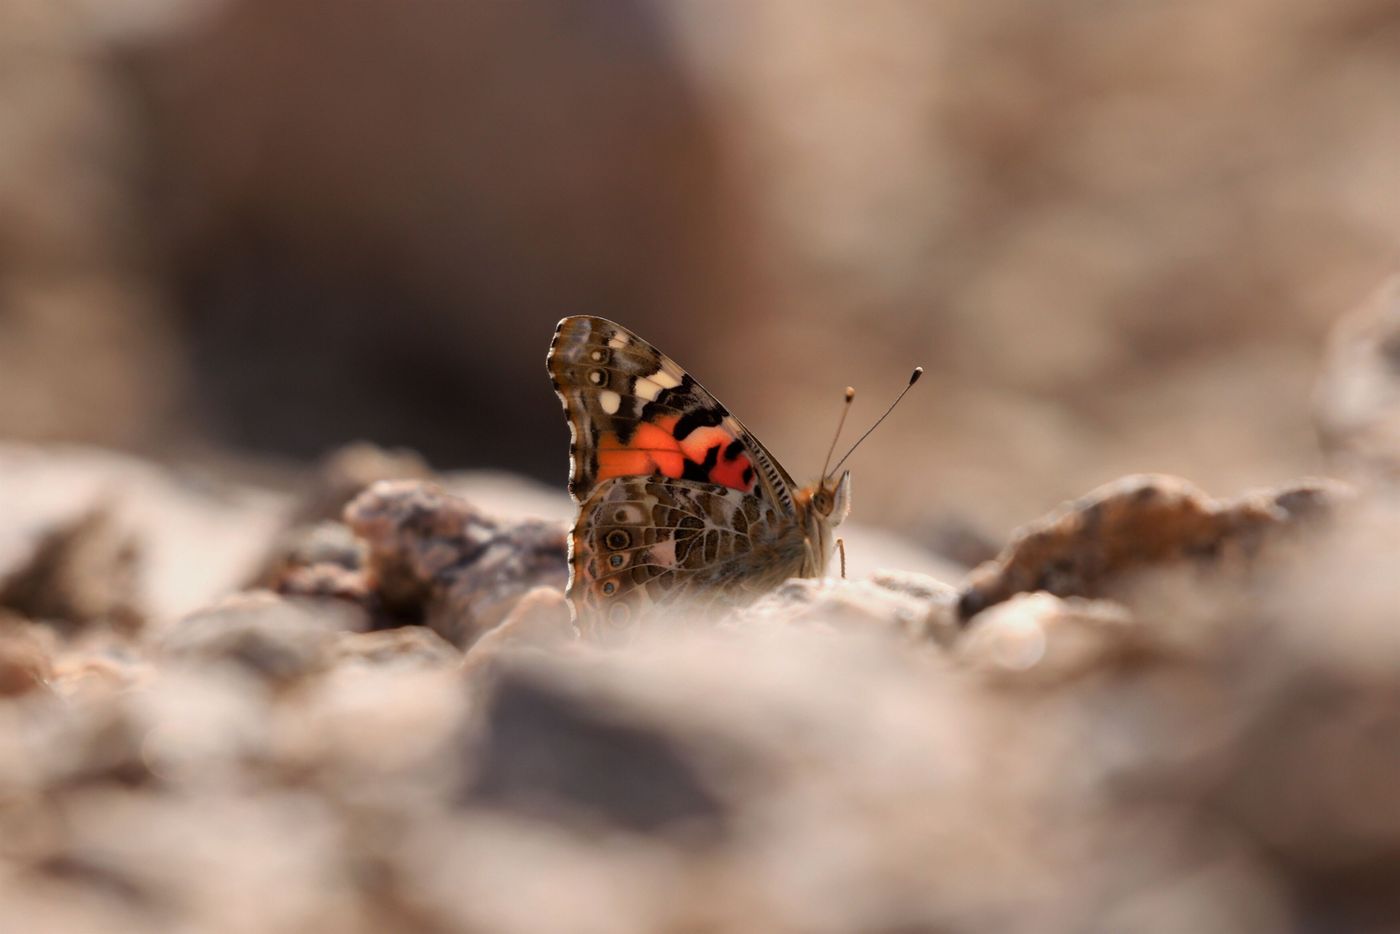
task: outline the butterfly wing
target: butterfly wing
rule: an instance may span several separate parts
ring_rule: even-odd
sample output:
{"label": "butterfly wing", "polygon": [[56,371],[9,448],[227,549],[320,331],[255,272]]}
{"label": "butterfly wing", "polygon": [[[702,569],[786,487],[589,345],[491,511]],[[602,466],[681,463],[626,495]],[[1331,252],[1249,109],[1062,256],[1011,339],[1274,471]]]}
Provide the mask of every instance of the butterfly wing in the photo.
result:
{"label": "butterfly wing", "polygon": [[629,624],[653,608],[683,601],[687,607],[744,604],[801,572],[808,547],[801,529],[755,495],[723,486],[667,477],[625,476],[602,481],[582,507],[571,539],[569,596],[584,635],[604,636]]}
{"label": "butterfly wing", "polygon": [[786,471],[737,419],[677,363],[622,326],[598,317],[576,316],[560,321],[547,359],[550,375],[565,410],[572,434],[570,491],[581,510],[571,537],[569,597],[584,629],[626,624],[649,607],[679,600],[741,602],[802,571],[807,545],[794,500],[795,486]]}
{"label": "butterfly wing", "polygon": [[759,497],[786,515],[795,515],[793,480],[776,460],[720,402],[674,361],[622,326],[596,316],[573,316],[559,322],[546,363],[555,389],[562,402],[572,431],[570,491],[577,502],[584,503],[601,482],[616,477],[653,475],[720,485]]}

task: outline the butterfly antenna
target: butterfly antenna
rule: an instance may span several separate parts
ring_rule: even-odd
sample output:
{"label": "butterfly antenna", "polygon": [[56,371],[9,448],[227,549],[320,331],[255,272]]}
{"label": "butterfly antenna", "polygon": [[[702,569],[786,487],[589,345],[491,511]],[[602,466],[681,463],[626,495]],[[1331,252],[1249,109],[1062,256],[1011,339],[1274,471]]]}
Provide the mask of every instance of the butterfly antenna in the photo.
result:
{"label": "butterfly antenna", "polygon": [[855,391],[853,387],[848,386],[845,391],[844,402],[837,428],[826,456],[820,476],[824,482],[827,475],[827,467],[833,454],[855,395]]}
{"label": "butterfly antenna", "polygon": [[923,367],[915,367],[906,386],[880,417],[852,446],[840,460],[832,470],[832,474],[838,472],[843,464],[860,445],[889,415],[923,374]]}

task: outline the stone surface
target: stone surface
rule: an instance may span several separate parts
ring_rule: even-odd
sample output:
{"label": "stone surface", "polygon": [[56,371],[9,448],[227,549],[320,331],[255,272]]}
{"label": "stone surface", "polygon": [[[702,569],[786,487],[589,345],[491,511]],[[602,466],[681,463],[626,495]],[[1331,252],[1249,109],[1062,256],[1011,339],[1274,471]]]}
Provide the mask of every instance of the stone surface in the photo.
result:
{"label": "stone surface", "polygon": [[490,665],[503,656],[534,649],[554,652],[577,642],[579,634],[571,619],[571,610],[563,593],[556,588],[538,587],[528,592],[512,609],[502,622],[487,632],[471,646],[464,659],[464,666],[470,670]]}
{"label": "stone surface", "polygon": [[406,626],[397,628],[368,632],[349,632],[341,634],[333,647],[337,663],[354,662],[376,666],[405,666],[411,668],[438,668],[458,665],[462,659],[462,653],[433,631],[422,626]]}
{"label": "stone surface", "polygon": [[547,583],[561,590],[567,578],[565,530],[559,524],[538,520],[501,521],[490,517],[433,484],[405,481],[376,483],[346,507],[345,521],[368,548],[367,568],[371,587],[384,611],[397,618],[426,624],[457,646],[465,646],[502,621],[518,600],[534,587]]}
{"label": "stone surface", "polygon": [[683,745],[663,717],[638,717],[640,711],[587,693],[588,680],[559,679],[550,668],[538,673],[507,670],[497,675],[485,704],[484,723],[464,793],[465,802],[547,817],[598,821],[614,829],[643,833],[660,833],[680,826],[689,834],[718,832],[726,814],[723,803],[709,787],[695,764],[687,761]]}
{"label": "stone surface", "polygon": [[998,558],[974,569],[962,586],[957,611],[964,620],[1021,592],[1044,591],[1060,596],[1098,597],[1120,593],[1139,581],[1144,572],[1170,568],[1241,574],[1250,569],[1264,549],[1300,526],[1322,519],[1349,496],[1345,487],[1334,483],[1308,481],[1275,491],[1249,495],[1233,501],[1215,501],[1185,481],[1167,476],[1143,475],[1123,478],[1072,502],[1019,530]]}
{"label": "stone surface", "polygon": [[160,647],[161,655],[170,662],[203,664],[216,663],[232,664],[278,687],[288,684],[329,667],[337,633],[368,628],[368,618],[359,609],[337,601],[282,598],[270,593],[257,591],[233,596],[209,608],[186,617],[165,634]]}
{"label": "stone surface", "polygon": [[1061,598],[1045,592],[1019,594],[984,611],[967,634],[955,647],[959,663],[1005,685],[1044,685],[1081,675],[1112,670],[1116,664],[1128,663],[1138,656],[1152,653],[1151,633],[1135,621],[1128,607],[1109,601],[1075,597]]}
{"label": "stone surface", "polygon": [[33,692],[46,691],[54,677],[52,657],[53,640],[46,639],[39,629],[19,619],[0,616],[0,698],[16,697]]}
{"label": "stone surface", "polygon": [[313,567],[332,568],[354,572],[361,569],[364,563],[364,549],[349,528],[339,521],[320,521],[309,525],[294,525],[281,533],[273,543],[263,567],[252,579],[251,586],[279,589],[300,572]]}
{"label": "stone surface", "polygon": [[45,620],[59,626],[75,628],[101,623],[129,633],[139,629],[144,621],[137,590],[140,553],[138,541],[130,531],[121,527],[113,514],[99,507],[47,529],[34,543],[33,551],[0,581],[0,606],[31,618]]}
{"label": "stone surface", "polygon": [[1400,275],[1393,276],[1377,288],[1359,307],[1337,322],[1331,333],[1315,393],[1314,418],[1322,445],[1336,468],[1357,479],[1393,483],[1400,475]]}
{"label": "stone surface", "polygon": [[[1400,548],[1400,508],[1379,489],[1309,481],[1217,500],[1178,480],[1134,477],[1092,494],[1021,531],[992,566],[952,582],[899,566],[846,580],[791,581],[744,612],[640,630],[627,645],[608,649],[576,638],[563,595],[562,521],[518,519],[484,486],[467,502],[421,480],[374,484],[347,508],[348,525],[314,527],[290,549],[267,523],[258,554],[282,554],[279,590],[236,593],[137,630],[0,619],[0,904],[47,931],[237,930],[682,932],[952,930],[1070,934],[1098,924],[1110,930],[1358,930],[1399,917],[1389,879],[1400,858],[1393,741],[1400,648],[1393,554]],[[132,521],[143,501],[132,497],[120,513],[145,550],[194,550],[210,526]],[[24,567],[54,521],[35,521],[9,552]],[[957,610],[969,591],[999,597],[965,621]]]}
{"label": "stone surface", "polygon": [[122,454],[72,446],[41,447],[0,442],[0,550],[0,578],[10,579],[24,565],[33,563],[41,543],[49,539],[51,548],[63,543],[63,530],[83,529],[84,516],[106,516],[96,527],[97,539],[70,540],[70,549],[95,546],[84,559],[102,560],[113,574],[99,579],[84,577],[79,583],[85,592],[101,587],[107,601],[133,608],[157,630],[243,585],[263,560],[290,507],[285,493],[225,478],[203,467],[166,468]]}
{"label": "stone surface", "polygon": [[748,609],[735,614],[738,621],[863,628],[873,627],[902,635],[914,640],[930,639],[946,640],[952,631],[949,624],[957,595],[955,587],[921,574],[885,572],[868,581],[795,579],[789,581]]}

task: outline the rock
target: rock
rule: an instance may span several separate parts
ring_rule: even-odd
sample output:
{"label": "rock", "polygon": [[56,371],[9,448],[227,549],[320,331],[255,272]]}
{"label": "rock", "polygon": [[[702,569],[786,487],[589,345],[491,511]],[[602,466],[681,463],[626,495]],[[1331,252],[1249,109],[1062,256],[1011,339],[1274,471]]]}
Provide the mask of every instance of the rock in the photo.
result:
{"label": "rock", "polygon": [[1023,528],[997,559],[975,568],[964,583],[958,601],[958,614],[964,621],[1020,592],[1043,591],[1063,597],[1121,596],[1144,571],[1168,568],[1199,569],[1216,573],[1239,574],[1249,570],[1266,546],[1284,541],[1288,533],[1330,514],[1351,495],[1344,486],[1324,481],[1306,481],[1275,491],[1246,496],[1232,501],[1214,501],[1185,481],[1166,476],[1140,475],[1117,480]]}
{"label": "rock", "polygon": [[899,634],[914,640],[933,639],[938,642],[950,638],[956,627],[952,624],[952,609],[956,601],[956,589],[925,575],[908,572],[883,572],[868,581],[799,579],[789,580],[751,606],[734,612],[733,621],[740,625],[758,622],[833,627],[873,627]]}
{"label": "rock", "polygon": [[1107,600],[1090,600],[1077,597],[1061,598],[1045,592],[1021,593],[982,612],[954,650],[958,663],[1001,684],[1048,686],[1079,675],[1110,670],[1122,662],[1147,654],[1149,639],[1126,606]]}
{"label": "rock", "polygon": [[1388,279],[1355,310],[1339,321],[1332,330],[1315,392],[1314,419],[1323,449],[1338,470],[1357,479],[1393,483],[1400,478],[1400,274]]}
{"label": "rock", "polygon": [[97,506],[73,519],[50,528],[36,543],[31,555],[0,580],[0,605],[34,619],[43,619],[69,631],[100,622],[127,633],[136,631],[145,622],[137,594],[138,569],[141,553],[136,538],[118,523],[110,511]]}
{"label": "rock", "polygon": [[51,793],[72,794],[83,789],[108,786],[149,787],[155,778],[143,749],[147,726],[136,712],[116,695],[109,694],[105,697],[89,696],[61,720],[45,724],[43,734],[47,742],[34,765],[45,788]]}
{"label": "rock", "polygon": [[[1331,671],[1292,670],[1245,732],[1211,800],[1300,875],[1324,882],[1349,877],[1364,888],[1367,872],[1387,874],[1400,858],[1400,812],[1395,807],[1395,791],[1400,778],[1400,715],[1396,714],[1400,693],[1391,684],[1366,684]],[[1377,890],[1373,895],[1389,900],[1394,895]]]}
{"label": "rock", "polygon": [[279,590],[284,586],[287,578],[304,569],[315,566],[327,567],[357,572],[364,564],[364,548],[345,524],[338,521],[323,521],[310,525],[298,525],[283,532],[273,544],[264,566],[254,577],[251,586]]}
{"label": "rock", "polygon": [[138,687],[150,682],[154,676],[155,667],[144,659],[138,661],[84,653],[63,653],[55,660],[52,687],[59,696],[72,701],[80,701],[109,699],[118,692]]}
{"label": "rock", "polygon": [[365,547],[342,521],[345,506],[372,484],[380,480],[431,478],[433,472],[418,454],[407,450],[388,450],[363,442],[342,447],[323,458],[313,471],[306,489],[249,585],[291,595],[334,596],[368,605],[367,586],[354,575],[365,565]]}
{"label": "rock", "polygon": [[593,819],[616,829],[644,833],[658,833],[681,826],[689,833],[717,833],[724,821],[725,808],[663,724],[653,723],[586,690],[587,680],[574,684],[546,674],[514,669],[499,676],[487,701],[483,733],[464,794],[465,802],[556,818]]}
{"label": "rock", "polygon": [[334,647],[335,662],[356,662],[376,666],[401,666],[417,668],[441,668],[459,664],[463,654],[433,631],[422,626],[406,626],[397,628],[363,633],[357,632],[341,633]]}
{"label": "rock", "polygon": [[[53,600],[63,612],[91,616],[103,602],[121,619],[138,618],[157,630],[244,584],[253,568],[262,560],[288,509],[288,498],[273,491],[219,479],[201,468],[170,469],[116,453],[73,446],[40,447],[0,442],[0,580],[11,580],[28,566],[23,600]],[[60,566],[76,571],[83,566],[83,580],[66,586]],[[39,570],[62,591],[58,593],[31,575]],[[36,564],[39,547],[48,542],[49,556]]]}
{"label": "rock", "polygon": [[380,603],[370,588],[365,567],[365,548],[346,525],[339,522],[322,522],[312,526],[300,526],[283,533],[263,568],[256,577],[254,587],[262,587],[286,597],[327,598],[342,601],[358,608],[366,614],[374,628],[389,628],[403,623],[380,612]]}
{"label": "rock", "polygon": [[567,578],[565,529],[556,523],[534,520],[509,522],[488,517],[466,502],[446,494],[436,485],[416,481],[386,482],[374,484],[346,508],[346,523],[367,544],[369,583],[385,613],[406,621],[421,621],[457,646],[466,646],[506,618],[513,606],[535,586],[549,586],[562,590]]}
{"label": "rock", "polygon": [[[336,564],[323,563],[290,568],[278,576],[273,591],[283,596],[298,597],[331,598],[344,601],[360,607],[373,614],[376,603],[374,596],[370,591],[363,571],[349,569]],[[375,626],[396,625],[395,621],[382,619],[375,615]]]}
{"label": "rock", "polygon": [[562,592],[552,587],[536,587],[520,599],[501,623],[484,634],[470,648],[462,662],[467,671],[475,671],[491,663],[510,651],[530,648],[553,649],[576,642],[579,635],[572,622],[569,606]]}
{"label": "rock", "polygon": [[239,594],[183,619],[161,640],[160,653],[167,661],[179,663],[230,664],[252,674],[277,688],[325,670],[331,664],[338,634],[366,629],[369,621],[361,610],[336,601],[283,598],[264,591]]}
{"label": "rock", "polygon": [[54,677],[50,640],[44,639],[34,626],[18,619],[0,617],[0,698],[18,697],[29,693],[46,691]]}

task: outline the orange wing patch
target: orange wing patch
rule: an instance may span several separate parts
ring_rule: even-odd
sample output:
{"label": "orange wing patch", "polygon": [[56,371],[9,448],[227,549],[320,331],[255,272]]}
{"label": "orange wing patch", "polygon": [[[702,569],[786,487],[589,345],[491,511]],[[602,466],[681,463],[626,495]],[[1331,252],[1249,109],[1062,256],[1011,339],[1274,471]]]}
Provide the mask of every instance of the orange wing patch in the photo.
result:
{"label": "orange wing patch", "polygon": [[745,492],[751,492],[755,484],[755,473],[743,443],[727,430],[719,426],[696,428],[680,440],[673,435],[679,417],[673,415],[659,418],[654,422],[639,424],[629,442],[624,444],[615,432],[601,432],[597,444],[598,481],[624,476],[642,476],[658,474],[674,479],[689,479],[718,484]]}

